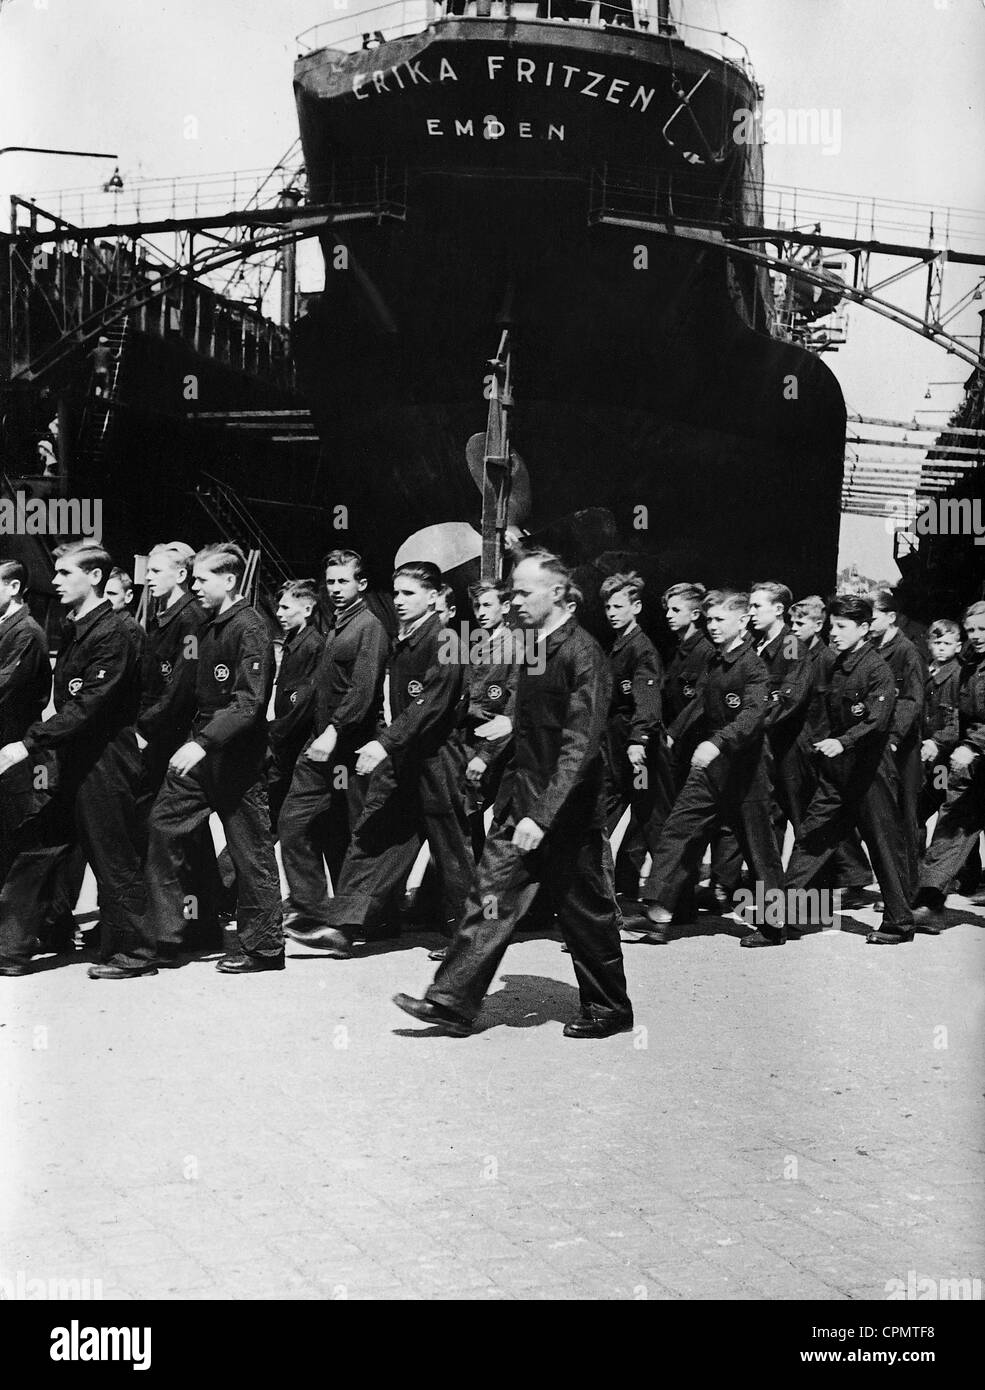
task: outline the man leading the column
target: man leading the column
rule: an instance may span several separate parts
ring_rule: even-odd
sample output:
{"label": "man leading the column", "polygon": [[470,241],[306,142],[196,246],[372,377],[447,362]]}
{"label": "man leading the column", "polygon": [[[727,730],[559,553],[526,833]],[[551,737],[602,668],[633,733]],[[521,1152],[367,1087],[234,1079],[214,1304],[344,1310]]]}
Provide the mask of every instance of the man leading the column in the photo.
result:
{"label": "man leading the column", "polygon": [[614,892],[611,856],[605,834],[605,789],[602,744],[609,707],[610,679],[606,658],[598,644],[579,625],[565,604],[569,574],[557,555],[537,549],[519,561],[512,577],[513,607],[520,625],[537,633],[536,648],[519,672],[514,719],[514,754],[502,780],[475,885],[445,957],[424,1000],[398,993],[393,1000],[405,1013],[455,1036],[468,1035],[518,923],[544,881],[550,884],[562,932],[571,955],[581,998],[581,1013],[563,1028],[566,1038],[602,1038],[632,1028],[633,1012],[626,990],[619,934],[621,919]]}

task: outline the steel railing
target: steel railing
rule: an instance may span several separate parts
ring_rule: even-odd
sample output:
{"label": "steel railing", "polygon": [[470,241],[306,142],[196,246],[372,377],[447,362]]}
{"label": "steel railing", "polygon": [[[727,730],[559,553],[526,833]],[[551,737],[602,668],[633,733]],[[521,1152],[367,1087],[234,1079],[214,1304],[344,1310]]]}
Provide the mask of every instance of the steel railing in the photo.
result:
{"label": "steel railing", "polygon": [[356,0],[335,0],[335,14],[295,36],[302,55],[323,49],[349,52],[374,46],[381,37],[385,42],[422,33],[430,26],[458,20],[511,20],[521,23],[546,23],[569,24],[599,29],[624,28],[685,46],[733,63],[753,80],[754,74],[749,52],[742,42],[726,32],[678,21],[668,24],[661,20],[657,0],[624,0],[620,3],[609,3],[605,0],[393,0],[389,3],[362,5]]}

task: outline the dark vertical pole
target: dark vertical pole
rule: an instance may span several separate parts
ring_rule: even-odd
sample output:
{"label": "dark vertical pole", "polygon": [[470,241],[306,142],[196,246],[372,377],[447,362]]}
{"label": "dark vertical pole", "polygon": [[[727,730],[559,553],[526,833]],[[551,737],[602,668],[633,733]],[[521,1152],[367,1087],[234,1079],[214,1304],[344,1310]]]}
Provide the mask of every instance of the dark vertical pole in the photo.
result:
{"label": "dark vertical pole", "polygon": [[[296,304],[296,242],[294,238],[283,248],[281,262],[281,306],[280,317],[282,326],[291,330],[294,324]],[[279,204],[283,207],[297,207],[301,196],[293,189],[285,189],[281,196]]]}
{"label": "dark vertical pole", "polygon": [[59,493],[63,496],[70,494],[71,460],[71,413],[67,395],[63,392],[58,395],[57,404],[58,436],[57,441],[59,486]]}

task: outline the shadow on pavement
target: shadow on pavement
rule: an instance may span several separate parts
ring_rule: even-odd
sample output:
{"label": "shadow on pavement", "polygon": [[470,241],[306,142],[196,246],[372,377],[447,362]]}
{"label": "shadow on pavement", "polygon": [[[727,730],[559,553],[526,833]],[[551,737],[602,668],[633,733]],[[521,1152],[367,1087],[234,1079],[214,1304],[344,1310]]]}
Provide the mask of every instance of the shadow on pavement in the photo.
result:
{"label": "shadow on pavement", "polygon": [[566,1023],[580,1014],[580,997],[577,989],[568,983],[537,975],[504,975],[499,978],[503,988],[486,999],[477,1032],[483,1032],[492,1027],[528,1028],[537,1027],[550,1022]]}

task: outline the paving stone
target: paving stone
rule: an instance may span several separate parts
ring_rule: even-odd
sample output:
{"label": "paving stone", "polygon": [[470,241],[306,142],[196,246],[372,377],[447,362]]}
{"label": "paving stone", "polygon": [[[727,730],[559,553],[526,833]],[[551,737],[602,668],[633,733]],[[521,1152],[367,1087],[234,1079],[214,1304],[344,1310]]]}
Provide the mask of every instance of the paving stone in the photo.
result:
{"label": "paving stone", "polygon": [[[561,1020],[574,1005],[570,963],[549,939],[523,939],[510,950],[475,1039],[420,1038],[389,1002],[396,989],[422,990],[430,976],[425,937],[344,965],[291,958],[284,974],[238,983],[193,966],[95,996],[79,963],[0,984],[0,1073],[6,1084],[0,1151],[0,1244],[4,1270],[60,1279],[99,1279],[116,1297],[366,1300],[881,1299],[889,1279],[984,1277],[980,985],[985,936],[979,924],[918,941],[906,952],[873,953],[848,932],[809,938],[774,958],[745,960],[732,937],[693,937],[664,952],[627,952],[627,971],[642,1033],[577,1047],[561,1037]],[[50,1028],[47,1052],[32,1047],[37,1025]]]}

